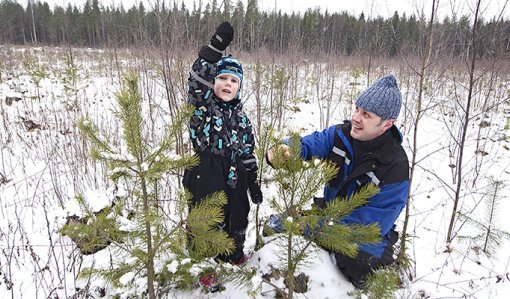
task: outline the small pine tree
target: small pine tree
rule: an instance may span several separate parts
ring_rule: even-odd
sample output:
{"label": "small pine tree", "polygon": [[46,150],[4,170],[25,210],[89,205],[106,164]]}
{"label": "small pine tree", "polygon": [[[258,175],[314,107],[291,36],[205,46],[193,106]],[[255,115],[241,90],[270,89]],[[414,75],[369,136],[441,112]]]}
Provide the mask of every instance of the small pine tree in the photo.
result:
{"label": "small pine tree", "polygon": [[[286,261],[285,281],[288,288],[285,298],[292,298],[295,290],[295,273],[299,265],[304,264],[315,244],[326,249],[354,257],[357,253],[359,244],[375,243],[380,241],[380,228],[376,225],[345,225],[341,223],[341,218],[349,214],[356,208],[366,203],[368,198],[378,192],[378,188],[370,184],[348,200],[338,198],[328,203],[325,208],[314,207],[310,210],[305,209],[309,202],[324,184],[331,180],[337,172],[337,168],[330,162],[322,160],[304,161],[300,158],[301,149],[300,138],[297,134],[292,134],[290,141],[290,158],[284,158],[282,153],[275,153],[272,163],[275,167],[274,179],[278,190],[277,197],[269,200],[270,204],[282,217],[283,233],[275,236],[281,241],[283,249],[282,259]],[[274,148],[278,148],[276,139]]]}
{"label": "small pine tree", "polygon": [[[125,293],[134,292],[133,296],[140,297],[155,298],[171,287],[187,287],[193,284],[205,256],[213,256],[220,253],[230,253],[233,247],[233,241],[227,238],[227,234],[218,230],[218,226],[223,221],[222,207],[227,201],[222,193],[213,194],[187,213],[190,197],[189,192],[181,192],[175,200],[177,215],[189,215],[186,219],[182,216],[179,221],[169,219],[159,205],[160,187],[159,181],[170,173],[179,173],[184,168],[194,166],[199,162],[195,155],[177,156],[173,153],[175,129],[183,129],[193,109],[185,109],[168,127],[162,140],[154,147],[145,137],[145,124],[142,115],[142,107],[141,96],[138,90],[138,76],[134,73],[128,73],[124,78],[122,91],[116,95],[120,109],[117,115],[121,121],[124,146],[120,149],[116,149],[100,136],[98,128],[85,119],[80,121],[79,128],[92,144],[92,157],[108,165],[110,179],[117,183],[122,182],[133,190],[127,197],[117,198],[115,206],[100,213],[93,213],[82,198],[78,196],[86,221],[69,224],[62,229],[62,233],[68,235],[74,240],[79,237],[84,248],[109,245],[115,253],[112,257],[112,265],[103,268],[95,267],[82,270],[79,276],[86,277],[96,275],[105,279]],[[139,291],[139,280],[146,277],[147,289]],[[187,249],[190,233],[193,234],[192,250]]]}
{"label": "small pine tree", "polygon": [[78,93],[82,90],[88,85],[84,84],[79,84],[79,82],[86,82],[87,78],[83,71],[83,67],[77,63],[73,55],[72,49],[69,48],[66,55],[64,59],[64,66],[63,70],[58,70],[58,73],[54,74],[61,80],[65,94],[65,100],[64,105],[68,111],[79,110],[78,99]]}
{"label": "small pine tree", "polygon": [[398,273],[394,268],[390,267],[385,267],[377,270],[371,274],[367,277],[366,286],[364,289],[355,291],[355,298],[368,298],[387,299],[391,299],[396,298],[395,293],[397,290],[400,283],[400,277]]}
{"label": "small pine tree", "polygon": [[502,230],[496,226],[498,207],[501,201],[501,192],[506,189],[504,182],[493,178],[489,178],[489,184],[487,192],[484,197],[485,209],[485,218],[481,221],[471,218],[469,215],[459,212],[459,218],[463,220],[466,223],[476,228],[479,232],[477,235],[468,237],[462,236],[460,237],[461,241],[466,239],[471,240],[478,244],[475,248],[480,249],[489,256],[502,244],[503,240],[510,240],[510,233]]}
{"label": "small pine tree", "polygon": [[43,65],[35,55],[28,53],[23,56],[22,62],[23,66],[30,76],[34,83],[36,87],[36,97],[39,101],[41,99],[40,90],[41,85],[41,81],[49,77],[47,70],[47,66]]}

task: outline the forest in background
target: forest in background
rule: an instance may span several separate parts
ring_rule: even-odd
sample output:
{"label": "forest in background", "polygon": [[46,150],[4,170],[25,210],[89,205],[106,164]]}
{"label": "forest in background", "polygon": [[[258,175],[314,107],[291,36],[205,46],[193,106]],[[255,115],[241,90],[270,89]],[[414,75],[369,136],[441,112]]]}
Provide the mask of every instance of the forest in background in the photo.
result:
{"label": "forest in background", "polygon": [[[190,8],[183,3],[166,4],[162,1],[152,7],[145,7],[142,2],[129,8],[118,6],[104,6],[97,0],[87,0],[82,7],[69,4],[66,8],[56,5],[52,9],[47,2],[29,1],[25,8],[13,0],[0,0],[0,43],[18,45],[42,45],[105,48],[136,48],[152,46],[172,51],[189,51],[208,41],[211,29],[224,20],[230,20],[235,29],[236,35],[232,45],[238,50],[251,52],[262,49],[278,54],[297,53],[308,55],[339,55],[369,57],[420,57],[426,42],[428,19],[424,14],[419,16],[394,13],[392,17],[385,19],[381,17],[372,18],[362,13],[357,16],[345,12],[327,12],[318,8],[310,9],[303,13],[283,13],[279,11],[260,11],[257,0],[249,0],[245,6],[242,1],[215,1],[202,5],[202,1]],[[468,55],[473,29],[470,15],[461,15],[451,18],[437,19],[433,25],[436,36],[433,46],[436,57],[462,59]],[[484,59],[508,57],[510,50],[510,20],[494,17],[489,20],[480,19],[477,23],[478,39],[477,58]]]}
{"label": "forest in background", "polygon": [[[245,106],[255,128],[261,155],[265,152],[265,128],[283,132],[291,127],[303,131],[326,127],[347,117],[359,92],[375,79],[391,71],[398,77],[403,96],[403,107],[399,122],[409,156],[412,188],[405,213],[399,223],[401,238],[399,249],[404,286],[401,290],[422,298],[466,297],[489,298],[508,293],[508,236],[506,222],[496,221],[495,212],[508,210],[504,184],[509,181],[509,154],[510,102],[508,32],[504,34],[504,20],[494,21],[492,28],[478,13],[482,0],[477,0],[477,8],[464,25],[456,24],[449,41],[444,19],[438,22],[436,0],[431,15],[420,18],[415,44],[409,41],[395,43],[399,53],[392,54],[382,46],[391,44],[392,38],[378,33],[366,38],[370,43],[362,45],[359,38],[351,56],[342,50],[331,51],[319,41],[339,42],[338,38],[316,33],[306,36],[303,27],[307,15],[294,15],[295,27],[278,36],[276,26],[265,28],[263,12],[249,22],[248,7],[239,16],[231,10],[230,19],[236,26],[236,40],[229,51],[241,56],[247,75],[243,85]],[[99,22],[84,21],[85,8],[76,8],[78,15],[67,19],[81,24],[64,26],[78,42],[46,43],[36,26],[36,3],[20,10],[25,14],[27,27],[1,28],[0,36],[19,29],[25,41],[13,46],[2,39],[0,46],[0,138],[2,146],[0,188],[2,221],[0,225],[2,297],[91,297],[97,285],[78,279],[77,272],[97,261],[110,262],[108,253],[99,252],[97,257],[83,257],[69,239],[59,234],[67,208],[73,205],[77,194],[88,193],[94,199],[101,196],[115,199],[104,163],[91,161],[86,143],[76,125],[80,118],[87,115],[107,133],[106,139],[121,145],[120,124],[111,117],[117,108],[113,100],[125,73],[134,69],[140,76],[140,90],[150,129],[149,139],[157,141],[166,122],[179,117],[186,94],[188,70],[200,45],[208,41],[212,29],[220,22],[222,6],[213,17],[206,6],[197,16],[200,22],[192,21],[193,14],[160,8],[143,14],[147,21],[153,16],[155,36],[151,36],[148,24],[126,14],[124,21],[133,21],[135,25],[106,25],[115,8],[101,8],[96,0]],[[155,199],[168,216],[173,211],[180,178],[164,176]],[[135,272],[137,290],[129,289],[133,283],[126,278],[119,289],[101,289],[102,292],[129,294],[146,291],[142,279],[155,280],[144,272]],[[175,152],[178,156],[190,150],[184,131],[175,131]],[[258,258],[272,257],[265,251],[251,259],[259,278],[268,273],[267,268]],[[327,258],[320,275],[309,275],[317,286],[334,272],[323,272],[331,262]],[[269,180],[261,180],[268,202],[276,188]],[[266,219],[275,210],[266,201],[258,219]],[[3,13],[4,5],[15,2],[2,0],[1,24],[14,15]],[[198,297],[199,288],[175,298]],[[400,38],[388,21],[383,20],[385,29]],[[304,296],[319,299],[316,288]],[[363,28],[374,30],[375,20],[370,20]],[[346,26],[334,25],[326,28],[344,30]],[[267,165],[261,164],[262,173],[270,171]],[[502,244],[507,247],[496,250],[490,247]],[[266,43],[264,36],[280,42]],[[155,260],[157,265],[175,260]],[[338,295],[337,289],[321,288]],[[257,236],[254,223],[250,236]],[[155,271],[158,279],[167,273]],[[122,262],[127,256],[114,254]],[[283,278],[276,287],[285,288]],[[95,45],[84,42],[89,39],[97,41]],[[334,285],[345,292],[344,284]],[[162,288],[155,292],[176,291]],[[95,4],[89,0],[89,12]],[[305,48],[305,43],[317,43]]]}

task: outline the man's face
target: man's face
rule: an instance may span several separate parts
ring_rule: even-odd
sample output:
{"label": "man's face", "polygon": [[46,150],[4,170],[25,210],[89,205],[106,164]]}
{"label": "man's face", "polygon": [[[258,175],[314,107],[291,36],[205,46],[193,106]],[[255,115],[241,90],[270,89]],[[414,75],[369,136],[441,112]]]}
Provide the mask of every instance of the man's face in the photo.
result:
{"label": "man's face", "polygon": [[239,89],[240,81],[237,77],[227,74],[221,74],[216,77],[214,85],[214,91],[215,95],[223,100],[223,101],[228,102],[234,99]]}
{"label": "man's face", "polygon": [[366,141],[374,139],[383,134],[387,130],[394,124],[394,120],[383,120],[378,116],[374,113],[365,110],[357,106],[352,116],[352,126],[350,134],[355,139],[359,141]]}

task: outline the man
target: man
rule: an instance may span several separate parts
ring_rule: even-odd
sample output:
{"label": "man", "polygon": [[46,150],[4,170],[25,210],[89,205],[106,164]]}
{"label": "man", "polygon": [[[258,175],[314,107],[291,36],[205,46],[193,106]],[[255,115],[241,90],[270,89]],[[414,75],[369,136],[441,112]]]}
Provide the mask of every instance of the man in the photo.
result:
{"label": "man", "polygon": [[[380,188],[380,192],[370,198],[367,204],[358,208],[341,220],[346,224],[367,224],[377,223],[381,230],[382,239],[380,243],[360,246],[358,254],[354,259],[338,253],[334,253],[338,267],[356,287],[363,287],[367,276],[381,266],[393,263],[393,246],[399,235],[393,231],[394,224],[406,202],[409,190],[409,163],[404,150],[401,145],[402,137],[395,124],[401,108],[402,101],[396,78],[392,75],[388,75],[378,80],[361,94],[355,103],[356,107],[351,120],[301,138],[301,158],[308,159],[315,157],[330,160],[338,166],[340,172],[325,186],[323,199],[316,199],[315,204],[322,206],[337,197],[348,198],[366,184],[373,183]],[[289,147],[282,144],[277,151],[285,157],[290,157]],[[274,154],[271,149],[266,156],[270,164]]]}

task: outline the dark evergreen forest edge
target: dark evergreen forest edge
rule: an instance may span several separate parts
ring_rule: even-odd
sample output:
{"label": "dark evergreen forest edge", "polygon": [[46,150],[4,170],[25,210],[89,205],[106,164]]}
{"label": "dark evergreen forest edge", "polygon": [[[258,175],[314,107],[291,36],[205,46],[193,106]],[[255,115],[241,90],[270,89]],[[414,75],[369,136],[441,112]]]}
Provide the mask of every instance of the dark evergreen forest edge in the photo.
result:
{"label": "dark evergreen forest edge", "polygon": [[[151,46],[164,47],[174,50],[190,50],[208,41],[212,28],[224,20],[230,20],[235,29],[236,35],[233,44],[236,49],[247,52],[263,49],[276,54],[297,53],[305,55],[334,55],[370,57],[420,57],[426,41],[428,16],[402,15],[396,12],[389,18],[369,18],[363,13],[356,16],[345,12],[328,12],[319,8],[310,9],[303,13],[284,13],[280,11],[261,11],[256,0],[249,0],[246,6],[240,1],[215,1],[202,7],[186,7],[183,2],[171,6],[147,7],[141,2],[127,9],[122,6],[104,6],[97,0],[88,0],[81,8],[70,4],[66,7],[57,6],[51,7],[47,2],[29,1],[25,8],[13,0],[1,0],[0,5],[0,44],[88,47],[97,48],[134,48]],[[434,23],[434,29],[438,34],[433,46],[438,57],[455,59],[467,55],[472,31],[471,15],[464,15],[454,18],[444,18]],[[510,51],[510,21],[503,18],[479,21],[479,44],[477,56],[481,59],[508,58]]]}

